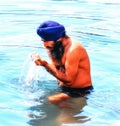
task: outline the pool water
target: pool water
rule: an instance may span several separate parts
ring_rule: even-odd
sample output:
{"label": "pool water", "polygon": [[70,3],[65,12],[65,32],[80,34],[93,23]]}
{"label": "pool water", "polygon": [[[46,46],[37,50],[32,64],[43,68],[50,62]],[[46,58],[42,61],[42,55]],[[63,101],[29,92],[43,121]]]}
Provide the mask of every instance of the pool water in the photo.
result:
{"label": "pool water", "polygon": [[[120,52],[120,0],[60,0],[13,0],[1,0],[0,3],[0,96],[0,126],[73,126],[119,126],[120,122]],[[42,67],[35,66],[29,57],[31,52],[36,52],[47,60],[49,60],[45,50],[36,33],[36,29],[42,21],[46,20],[55,20],[65,25],[68,34],[82,43],[88,51],[91,63],[91,70],[92,80],[95,91],[86,98],[72,98],[58,106],[51,104],[47,101],[47,96],[56,93],[58,87],[56,83],[56,79],[45,71]]]}

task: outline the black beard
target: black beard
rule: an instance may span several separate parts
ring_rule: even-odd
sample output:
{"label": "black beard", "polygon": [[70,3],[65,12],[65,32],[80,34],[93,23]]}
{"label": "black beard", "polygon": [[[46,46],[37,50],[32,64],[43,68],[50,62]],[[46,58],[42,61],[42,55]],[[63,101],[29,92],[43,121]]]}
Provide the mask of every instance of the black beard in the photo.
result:
{"label": "black beard", "polygon": [[53,48],[50,52],[53,59],[54,60],[61,61],[64,51],[64,48],[61,41],[54,41],[54,43],[55,43]]}

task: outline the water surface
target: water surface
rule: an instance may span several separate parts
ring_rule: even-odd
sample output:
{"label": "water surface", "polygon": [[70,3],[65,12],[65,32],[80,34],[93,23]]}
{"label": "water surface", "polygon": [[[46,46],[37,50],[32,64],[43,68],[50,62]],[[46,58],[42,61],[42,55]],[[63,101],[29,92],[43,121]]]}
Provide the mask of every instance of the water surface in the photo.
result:
{"label": "water surface", "polygon": [[[120,87],[120,39],[120,4],[119,0],[71,0],[25,0],[5,0],[0,2],[0,95],[1,93],[0,102],[0,126],[8,126],[12,125],[23,126],[59,126],[63,125],[74,126],[118,126],[120,122],[120,95],[119,91]],[[43,57],[48,60],[45,49],[44,49],[39,37],[38,37],[36,33],[36,29],[41,22],[47,20],[54,20],[59,22],[65,25],[68,35],[72,36],[83,44],[87,50],[90,58],[91,64],[91,71],[92,79],[95,91],[85,99],[86,98],[71,99],[61,105],[65,107],[60,107],[50,104],[47,100],[47,96],[56,92],[57,88],[56,79],[47,73],[44,69],[35,67],[29,58],[29,54],[34,51],[39,53]],[[32,73],[28,76],[36,80],[29,82],[25,80],[29,72]]]}

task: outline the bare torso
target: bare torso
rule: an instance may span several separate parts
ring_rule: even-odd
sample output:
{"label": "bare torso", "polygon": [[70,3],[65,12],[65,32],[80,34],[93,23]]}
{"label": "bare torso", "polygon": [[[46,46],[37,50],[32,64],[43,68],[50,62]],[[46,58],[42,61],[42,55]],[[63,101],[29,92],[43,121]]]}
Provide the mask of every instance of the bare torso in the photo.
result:
{"label": "bare torso", "polygon": [[68,84],[63,81],[59,81],[59,85],[64,86],[68,86],[74,88],[84,88],[92,85],[90,71],[90,63],[88,55],[84,47],[77,42],[73,40],[69,39],[69,40],[71,44],[70,44],[66,47],[61,61],[60,62],[54,61],[53,62],[57,69],[62,72],[65,73],[68,77],[70,81]]}

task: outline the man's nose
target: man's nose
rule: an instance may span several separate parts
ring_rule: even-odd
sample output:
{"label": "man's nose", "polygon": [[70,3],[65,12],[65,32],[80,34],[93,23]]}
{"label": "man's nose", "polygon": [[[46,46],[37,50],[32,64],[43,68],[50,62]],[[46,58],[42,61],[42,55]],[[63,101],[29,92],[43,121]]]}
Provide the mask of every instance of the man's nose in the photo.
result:
{"label": "man's nose", "polygon": [[50,45],[49,42],[44,42],[44,46],[46,47]]}

